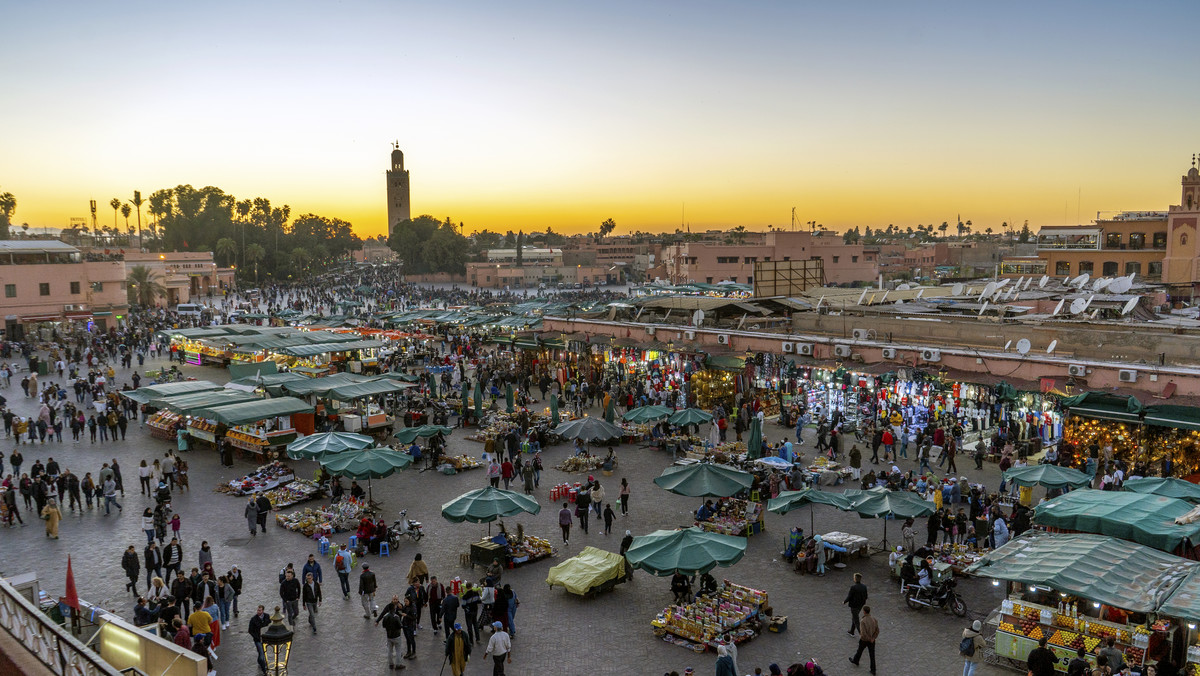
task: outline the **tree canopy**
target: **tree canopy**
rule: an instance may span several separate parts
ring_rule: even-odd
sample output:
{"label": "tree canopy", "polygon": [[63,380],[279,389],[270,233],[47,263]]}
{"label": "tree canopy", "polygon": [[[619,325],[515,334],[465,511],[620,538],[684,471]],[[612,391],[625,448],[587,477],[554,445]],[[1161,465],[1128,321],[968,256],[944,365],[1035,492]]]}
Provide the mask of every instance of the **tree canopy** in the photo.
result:
{"label": "tree canopy", "polygon": [[399,222],[388,240],[388,246],[395,251],[403,264],[406,274],[445,273],[464,274],[470,247],[469,243],[449,218],[443,222],[428,214]]}

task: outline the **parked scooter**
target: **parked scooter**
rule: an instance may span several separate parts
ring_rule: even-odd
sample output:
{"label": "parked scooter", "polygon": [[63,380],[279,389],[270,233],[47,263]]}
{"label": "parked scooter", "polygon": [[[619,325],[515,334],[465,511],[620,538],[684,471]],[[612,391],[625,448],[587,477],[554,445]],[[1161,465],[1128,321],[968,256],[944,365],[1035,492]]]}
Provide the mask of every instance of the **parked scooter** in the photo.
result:
{"label": "parked scooter", "polygon": [[400,511],[400,520],[394,522],[389,530],[389,543],[392,548],[398,547],[402,538],[405,536],[409,537],[413,542],[417,542],[424,536],[423,527],[419,521],[411,520],[406,518],[407,510]]}
{"label": "parked scooter", "polygon": [[966,616],[966,606],[962,596],[955,591],[956,583],[952,577],[927,587],[916,584],[907,585],[904,592],[906,602],[910,608],[917,609],[925,607],[948,609],[959,617]]}

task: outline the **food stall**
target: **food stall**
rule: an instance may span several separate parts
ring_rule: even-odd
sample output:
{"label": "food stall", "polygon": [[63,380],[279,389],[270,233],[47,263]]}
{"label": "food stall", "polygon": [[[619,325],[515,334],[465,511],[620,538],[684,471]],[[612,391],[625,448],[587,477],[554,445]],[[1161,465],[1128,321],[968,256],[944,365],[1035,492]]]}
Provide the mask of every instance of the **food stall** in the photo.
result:
{"label": "food stall", "polygon": [[283,451],[289,443],[297,438],[298,432],[312,433],[312,423],[311,414],[313,407],[304,402],[291,396],[224,405],[196,410],[193,417],[201,418],[226,427],[225,437],[239,452],[249,452],[264,458]]}
{"label": "food stall", "polygon": [[470,545],[470,559],[472,566],[479,565],[485,567],[491,564],[494,558],[503,566],[510,569],[555,556],[558,552],[547,539],[525,534],[523,525],[517,524],[516,533],[508,533],[502,520],[499,524],[499,534],[484,538]]}
{"label": "food stall", "polygon": [[758,635],[759,614],[769,605],[767,592],[736,584],[724,579],[713,596],[701,596],[689,604],[668,606],[651,622],[656,634],[666,641],[700,652],[711,648],[715,650],[718,638],[725,634],[730,634],[736,644],[750,640]]}
{"label": "food stall", "polygon": [[1200,560],[1200,521],[1181,523],[1176,521],[1193,510],[1194,506],[1190,501],[1165,496],[1127,491],[1105,491],[1089,489],[1078,489],[1039,504],[1034,510],[1033,524],[1055,532],[1082,532],[1113,536],[1194,560]]}
{"label": "food stall", "polygon": [[765,503],[737,498],[721,498],[716,505],[716,512],[710,520],[702,521],[696,521],[695,525],[708,532],[747,537],[754,534],[762,532],[765,528]]}
{"label": "food stall", "polygon": [[995,585],[1007,584],[1005,599],[988,621],[995,626],[994,659],[1023,663],[1041,638],[1048,639],[1048,647],[1059,659],[1060,671],[1082,646],[1093,664],[1096,652],[1110,637],[1135,671],[1169,655],[1182,655],[1185,647],[1179,624],[1163,613],[1184,578],[1200,569],[1200,564],[1144,546],[1106,536],[1090,534],[1054,534],[1034,530],[985,555],[968,572],[993,579]]}
{"label": "food stall", "polygon": [[356,500],[347,495],[336,503],[324,506],[304,508],[287,514],[276,514],[276,524],[291,531],[302,533],[307,537],[317,538],[357,529],[363,517],[373,515],[364,502]]}
{"label": "food stall", "polygon": [[151,436],[159,440],[171,441],[175,440],[175,431],[182,418],[178,411],[167,409],[159,410],[151,404],[151,400],[184,395],[220,391],[223,387],[209,381],[183,381],[146,386],[133,390],[120,392],[121,396],[142,405],[142,411],[148,412],[147,423]]}
{"label": "food stall", "polygon": [[377,401],[382,395],[399,392],[413,385],[389,378],[380,377],[369,381],[347,384],[329,389],[325,394],[331,403],[331,409],[337,412],[346,431],[370,433],[375,430],[390,431],[394,422],[393,418]]}

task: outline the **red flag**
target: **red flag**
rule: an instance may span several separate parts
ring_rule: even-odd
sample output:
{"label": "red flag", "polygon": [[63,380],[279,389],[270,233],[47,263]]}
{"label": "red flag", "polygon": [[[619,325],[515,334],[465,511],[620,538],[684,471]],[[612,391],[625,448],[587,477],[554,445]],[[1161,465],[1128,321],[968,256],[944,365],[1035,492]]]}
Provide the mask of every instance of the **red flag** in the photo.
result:
{"label": "red flag", "polygon": [[70,607],[78,611],[80,607],[79,600],[75,583],[71,559],[70,554],[68,557],[68,566],[66,576],[66,588],[65,595],[62,600]]}

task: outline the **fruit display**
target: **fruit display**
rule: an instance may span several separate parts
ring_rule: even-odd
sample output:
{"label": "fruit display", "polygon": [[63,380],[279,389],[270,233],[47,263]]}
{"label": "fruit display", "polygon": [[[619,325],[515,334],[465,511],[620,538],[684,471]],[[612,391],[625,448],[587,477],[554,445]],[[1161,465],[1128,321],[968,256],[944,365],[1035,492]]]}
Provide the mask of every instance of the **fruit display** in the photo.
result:
{"label": "fruit display", "polygon": [[1105,645],[1108,638],[1113,638],[1125,652],[1127,663],[1138,665],[1142,664],[1151,631],[1169,631],[1170,625],[1169,621],[1161,620],[1152,628],[1141,626],[1120,626],[1082,615],[1076,616],[1062,610],[1057,611],[1011,600],[1005,600],[1001,607],[1001,621],[998,626],[998,631],[1026,638],[1035,641],[1045,637],[1051,646],[1073,651],[1083,648],[1087,653],[1094,654]]}

